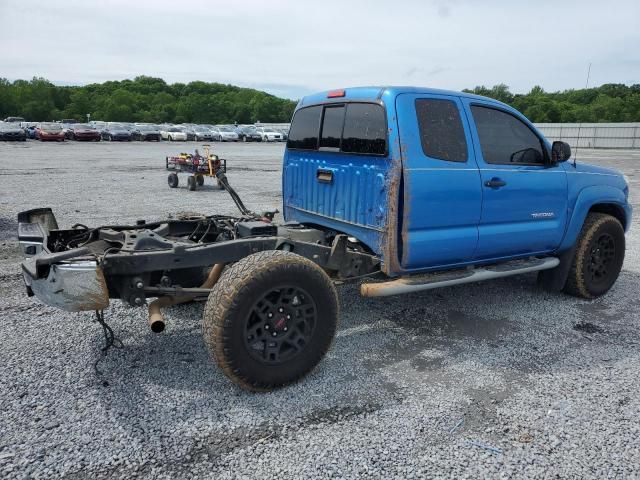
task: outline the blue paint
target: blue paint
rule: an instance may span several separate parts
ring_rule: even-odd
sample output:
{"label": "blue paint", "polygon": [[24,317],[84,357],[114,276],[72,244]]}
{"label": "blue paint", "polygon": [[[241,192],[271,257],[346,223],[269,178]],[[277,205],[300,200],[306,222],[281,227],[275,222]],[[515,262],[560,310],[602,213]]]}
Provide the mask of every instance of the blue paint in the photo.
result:
{"label": "blue paint", "polygon": [[[604,204],[617,208],[627,230],[630,224],[632,210],[628,200],[628,187],[621,174],[614,170],[583,164],[574,167],[571,161],[552,165],[490,164],[485,161],[471,111],[471,105],[489,106],[510,113],[525,123],[538,135],[549,150],[551,145],[521,113],[498,101],[474,95],[448,91],[410,87],[361,87],[346,89],[346,97],[329,99],[325,91],[301,99],[297,109],[318,104],[356,102],[378,103],[384,108],[387,119],[387,154],[380,156],[347,154],[339,152],[285,149],[283,168],[284,215],[286,220],[317,225],[354,236],[380,256],[390,275],[432,270],[561,252],[571,247],[576,240],[589,209]],[[414,101],[427,98],[451,100],[459,110],[467,146],[467,160],[462,163],[427,157],[422,148]],[[317,176],[319,171],[330,171],[333,175],[332,182],[319,182]],[[503,180],[507,184],[500,188],[488,188],[484,184],[493,179]],[[390,187],[393,180],[403,188],[394,190]]]}

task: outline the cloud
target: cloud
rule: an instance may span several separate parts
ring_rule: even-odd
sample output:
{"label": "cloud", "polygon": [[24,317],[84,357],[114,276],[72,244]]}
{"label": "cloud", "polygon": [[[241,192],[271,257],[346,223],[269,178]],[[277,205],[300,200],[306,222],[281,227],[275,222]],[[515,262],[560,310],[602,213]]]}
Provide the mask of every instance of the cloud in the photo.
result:
{"label": "cloud", "polygon": [[228,2],[220,3],[201,0],[131,2],[123,0],[96,2],[73,0],[39,3],[26,9],[22,1],[0,0],[0,41],[6,48],[0,49],[0,77],[25,78],[41,76],[64,83],[88,83],[146,75],[161,77],[169,82],[214,81],[259,88],[294,99],[311,91],[358,85],[416,84],[458,90],[467,87],[505,83],[515,92],[525,92],[538,83],[548,91],[582,86],[588,62],[592,62],[592,85],[610,82],[637,82],[640,77],[639,54],[630,46],[640,44],[640,31],[636,25],[640,14],[640,1],[620,0],[614,6],[593,0],[518,2],[502,0],[471,1],[409,0],[395,4],[380,0],[366,0],[310,2],[287,0]]}

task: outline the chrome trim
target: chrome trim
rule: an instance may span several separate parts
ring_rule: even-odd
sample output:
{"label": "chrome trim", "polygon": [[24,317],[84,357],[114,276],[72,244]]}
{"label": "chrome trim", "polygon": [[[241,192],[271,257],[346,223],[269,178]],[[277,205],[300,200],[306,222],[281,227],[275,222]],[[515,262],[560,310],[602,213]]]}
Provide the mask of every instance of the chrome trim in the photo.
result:
{"label": "chrome trim", "polygon": [[81,261],[56,264],[52,265],[46,278],[36,279],[27,271],[31,263],[35,263],[35,258],[31,257],[24,260],[23,265],[23,275],[26,283],[40,301],[47,305],[71,312],[82,311],[100,310],[106,308],[109,304],[109,295],[103,271],[95,261]]}

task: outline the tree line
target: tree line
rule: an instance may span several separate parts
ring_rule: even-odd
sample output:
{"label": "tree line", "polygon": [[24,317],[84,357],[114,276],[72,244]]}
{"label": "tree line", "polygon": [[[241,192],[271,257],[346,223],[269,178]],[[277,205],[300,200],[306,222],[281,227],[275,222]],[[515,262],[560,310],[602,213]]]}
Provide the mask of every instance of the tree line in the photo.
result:
{"label": "tree line", "polygon": [[[82,86],[57,86],[45,79],[36,77],[29,81],[23,80],[9,81],[0,77],[0,118],[19,115],[30,121],[42,121],[66,118],[85,119],[88,112],[93,119],[108,121],[160,123],[223,123],[288,122],[297,102],[276,97],[261,91],[229,85],[199,81],[169,84],[159,78],[140,76],[132,80],[112,81]],[[533,122],[640,122],[640,85],[607,84],[594,88],[567,90],[560,92],[546,92],[538,85],[525,94],[512,94],[504,83],[490,87],[480,86],[464,91],[493,98],[508,104],[522,112]]]}
{"label": "tree line", "polygon": [[512,94],[504,83],[490,87],[478,86],[471,90],[463,90],[467,92],[490,97],[508,104],[512,106],[521,112],[534,123],[617,122],[640,122],[640,83],[629,86],[622,84],[605,84],[600,87],[570,90],[559,92],[545,92],[541,86],[534,86],[527,94]]}
{"label": "tree line", "polygon": [[204,124],[272,122],[289,122],[297,102],[276,97],[261,91],[217,83],[197,82],[168,84],[160,78],[140,76],[132,80],[110,81],[82,86],[57,86],[45,79],[36,77],[30,81],[22,80],[10,81],[0,77],[0,118],[19,115],[29,121],[48,121],[66,118],[84,121],[88,112],[92,119],[107,121],[157,123],[199,123]]}

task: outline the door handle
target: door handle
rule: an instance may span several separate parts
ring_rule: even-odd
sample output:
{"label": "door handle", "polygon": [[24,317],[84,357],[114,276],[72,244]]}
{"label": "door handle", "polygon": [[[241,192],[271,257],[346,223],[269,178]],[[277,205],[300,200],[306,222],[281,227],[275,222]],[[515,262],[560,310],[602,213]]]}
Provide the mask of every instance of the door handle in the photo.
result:
{"label": "door handle", "polygon": [[326,183],[331,183],[333,179],[333,171],[324,169],[318,169],[317,172],[316,177],[319,182]]}
{"label": "door handle", "polygon": [[502,187],[506,185],[506,182],[497,177],[494,177],[490,180],[486,181],[484,185],[487,187],[492,188],[498,188]]}

